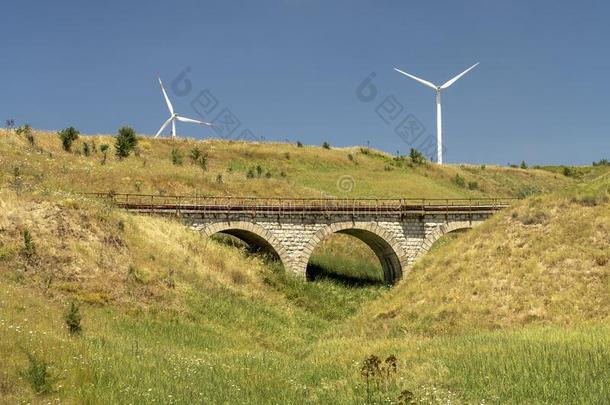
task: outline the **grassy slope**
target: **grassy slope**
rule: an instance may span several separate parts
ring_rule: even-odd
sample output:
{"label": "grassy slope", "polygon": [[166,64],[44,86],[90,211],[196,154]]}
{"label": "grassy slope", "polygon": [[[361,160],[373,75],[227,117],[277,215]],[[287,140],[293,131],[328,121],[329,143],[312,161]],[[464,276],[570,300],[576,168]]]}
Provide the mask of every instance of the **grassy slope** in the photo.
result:
{"label": "grassy slope", "polygon": [[[497,168],[401,168],[386,172],[387,158],[356,155],[356,168],[343,151],[327,151],[316,148],[289,148],[290,160],[278,146],[245,146],[215,143],[209,172],[203,175],[187,165],[175,168],[169,161],[171,142],[151,142],[147,157],[99,166],[99,156],[87,158],[62,153],[53,137],[38,136],[44,154],[29,151],[22,139],[5,138],[0,141],[3,184],[12,183],[0,195],[3,215],[0,219],[0,356],[0,397],[11,403],[20,400],[46,401],[59,398],[64,402],[190,402],[197,401],[242,403],[363,402],[367,392],[359,372],[362,359],[374,352],[382,357],[394,352],[400,360],[397,378],[382,395],[395,400],[402,389],[410,389],[423,402],[469,401],[594,403],[608,397],[609,330],[602,326],[564,326],[579,323],[565,318],[557,308],[569,303],[598,303],[587,312],[592,320],[600,321],[608,301],[607,266],[591,265],[591,257],[602,257],[604,231],[607,237],[607,205],[597,198],[606,191],[603,176],[585,190],[531,200],[494,219],[496,228],[479,228],[438,248],[393,290],[372,286],[354,289],[330,281],[303,283],[283,273],[278,267],[197,235],[165,219],[133,216],[63,192],[83,185],[132,192],[136,176],[143,191],[189,192],[194,191],[253,194],[263,185],[273,184],[278,195],[318,195],[310,178],[319,169],[315,160],[323,160],[328,172],[321,178],[321,190],[336,193],[335,178],[346,172],[357,178],[355,194],[384,193],[389,184],[393,193],[429,190],[456,195],[482,194],[457,187],[449,179],[457,172],[496,193],[515,193],[530,183],[543,190],[570,183],[558,174]],[[528,308],[513,308],[522,298],[505,292],[503,306],[497,303],[495,286],[480,291],[484,303],[454,300],[453,286],[467,286],[481,279],[458,267],[459,262],[496,259],[487,268],[489,281],[512,277],[532,305],[549,291],[542,289],[545,271],[530,274],[522,269],[537,258],[535,239],[549,234],[573,250],[543,250],[548,274],[565,269],[577,292],[594,286],[598,294],[576,294],[562,278],[547,288],[564,292],[543,318],[519,316]],[[262,163],[273,171],[283,167],[288,179],[248,180],[235,168],[221,187],[212,180],[231,161],[255,159],[256,148],[273,156]],[[55,392],[37,397],[22,372],[28,365],[26,351],[50,362]],[[72,297],[83,301],[84,333],[80,338],[67,335],[61,315]],[[597,221],[575,234],[574,222],[540,217],[537,212],[550,206],[565,215]],[[493,251],[507,225],[510,229],[512,262],[505,265]],[[38,248],[32,259],[23,257],[20,230],[28,226]],[[320,258],[349,246],[340,240],[323,247]],[[21,186],[14,185],[13,166],[22,167]],[[459,247],[473,244],[481,248],[466,255]],[[526,330],[485,330],[526,324]],[[243,148],[244,157],[235,157],[236,148]],[[457,263],[442,263],[449,254]],[[543,223],[526,225],[530,217]],[[499,317],[487,316],[482,305]],[[507,304],[510,311],[504,318],[501,311]],[[543,328],[538,323],[565,325]],[[417,304],[422,316],[409,309]],[[500,292],[512,289],[510,282]],[[589,208],[590,201],[602,203]]]}

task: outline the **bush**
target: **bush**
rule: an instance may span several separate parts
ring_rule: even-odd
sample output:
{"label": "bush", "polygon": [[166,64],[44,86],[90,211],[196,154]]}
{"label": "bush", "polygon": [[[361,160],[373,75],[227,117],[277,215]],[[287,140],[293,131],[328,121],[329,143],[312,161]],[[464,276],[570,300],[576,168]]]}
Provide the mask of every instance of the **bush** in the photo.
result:
{"label": "bush", "polygon": [[27,352],[26,354],[28,358],[28,368],[21,374],[30,384],[33,390],[38,394],[49,394],[52,390],[52,382],[48,364],[42,359],[37,358],[34,354]]}
{"label": "bush", "polygon": [[80,134],[78,130],[71,126],[59,132],[58,134],[62,143],[62,146],[65,151],[69,152],[74,141],[78,140],[79,134]]}
{"label": "bush", "polygon": [[35,256],[36,252],[36,249],[35,244],[31,236],[30,231],[26,228],[23,232],[23,239],[24,245],[22,251],[23,255],[28,259],[30,259]]}
{"label": "bush", "polygon": [[466,184],[465,178],[458,174],[457,173],[453,179],[453,182],[458,186],[463,188],[467,185]]}
{"label": "bush", "polygon": [[302,142],[298,141],[297,141],[296,145],[298,146],[296,147],[302,148],[303,146]]}
{"label": "bush", "polygon": [[183,163],[183,158],[182,154],[178,149],[174,148],[173,148],[171,152],[171,159],[173,164],[176,165],[182,165]]}
{"label": "bush", "polygon": [[425,163],[426,162],[426,158],[425,157],[421,152],[414,148],[410,148],[410,157],[413,164],[415,164],[420,165]]}
{"label": "bush", "polygon": [[218,184],[222,184],[223,182],[223,178],[222,174],[218,174],[216,178],[216,181]]}
{"label": "bush", "polygon": [[525,198],[538,193],[540,192],[538,188],[534,186],[530,185],[525,185],[521,187],[520,187],[518,191],[517,192],[517,197],[520,198]]}
{"label": "bush", "polygon": [[83,142],[83,154],[88,157],[89,155],[90,157],[91,151],[89,145],[86,141],[84,144]]}
{"label": "bush", "polygon": [[522,159],[520,166],[521,169],[527,169],[528,167],[527,163],[523,160]]}
{"label": "bush", "polygon": [[250,168],[247,173],[246,176],[249,179],[251,179],[255,177],[255,175],[253,169]]}
{"label": "bush", "polygon": [[330,149],[331,147],[329,143],[325,141],[324,143],[323,141],[322,147],[325,149]]}
{"label": "bush", "polygon": [[190,157],[192,164],[195,164],[202,168],[203,171],[207,170],[207,161],[208,157],[207,153],[201,151],[199,148],[195,147],[196,148],[191,149],[189,158]]}
{"label": "bush", "polygon": [[575,175],[575,174],[574,170],[570,167],[566,166],[564,166],[562,170],[563,175],[567,177],[571,177]]}
{"label": "bush", "polygon": [[269,179],[270,177],[271,179],[272,175],[270,171],[267,171],[265,174],[265,178]]}
{"label": "bush", "polygon": [[64,319],[69,330],[70,334],[75,335],[80,333],[82,329],[81,324],[81,316],[79,306],[76,301],[72,301],[69,308],[64,315]]}
{"label": "bush", "polygon": [[137,144],[137,139],[135,131],[131,127],[125,126],[119,129],[116,137],[115,138],[115,153],[118,158],[121,159],[128,157]]}
{"label": "bush", "polygon": [[261,177],[261,176],[263,172],[263,168],[259,165],[256,166],[257,177]]}
{"label": "bush", "polygon": [[610,161],[607,159],[601,159],[597,162],[593,162],[593,166],[608,166],[610,165]]}
{"label": "bush", "polygon": [[468,185],[469,190],[474,190],[478,189],[478,182],[474,181],[470,181],[469,180]]}
{"label": "bush", "polygon": [[100,146],[100,150],[103,154],[103,158],[101,162],[102,166],[103,165],[106,163],[107,157],[107,152],[109,148],[109,145],[107,144],[101,144]]}

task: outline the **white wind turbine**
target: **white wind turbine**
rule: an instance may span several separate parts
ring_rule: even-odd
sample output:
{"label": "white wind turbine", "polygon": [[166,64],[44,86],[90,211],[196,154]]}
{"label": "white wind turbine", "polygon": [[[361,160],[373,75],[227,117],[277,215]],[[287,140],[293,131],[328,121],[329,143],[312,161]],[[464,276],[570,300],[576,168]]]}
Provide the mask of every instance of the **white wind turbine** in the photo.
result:
{"label": "white wind turbine", "polygon": [[449,87],[450,86],[468,72],[479,64],[478,62],[442,85],[438,86],[430,82],[417,77],[396,68],[393,69],[435,90],[436,92],[437,122],[437,163],[442,165],[442,126],[441,103],[441,91]]}
{"label": "white wind turbine", "polygon": [[189,118],[183,117],[175,113],[172,105],[169,99],[162,82],[160,78],[158,78],[161,88],[164,97],[168,108],[170,113],[170,117],[165,121],[155,136],[156,139],[161,133],[169,124],[171,121],[172,127],[171,133],[172,137],[176,137],[176,130],[175,121],[177,121],[200,124],[207,126],[214,126],[213,124],[206,122]]}

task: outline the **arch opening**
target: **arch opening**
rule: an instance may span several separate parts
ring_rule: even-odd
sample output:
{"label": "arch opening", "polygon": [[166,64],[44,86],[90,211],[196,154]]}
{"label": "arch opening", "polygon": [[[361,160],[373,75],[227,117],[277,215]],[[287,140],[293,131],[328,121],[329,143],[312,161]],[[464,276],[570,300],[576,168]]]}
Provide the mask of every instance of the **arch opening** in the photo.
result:
{"label": "arch opening", "polygon": [[204,229],[204,233],[209,237],[224,239],[226,241],[232,238],[239,240],[245,244],[250,252],[262,254],[266,258],[277,260],[285,269],[290,264],[289,259],[283,246],[269,231],[259,225],[251,223],[216,223]]}
{"label": "arch opening", "polygon": [[[305,254],[303,266],[308,275],[308,278],[312,279],[312,267],[310,264],[310,260],[315,249],[322,241],[327,240],[332,234],[346,235],[356,239],[368,246],[373,256],[377,258],[381,269],[381,273],[378,279],[382,282],[389,285],[394,284],[402,275],[402,270],[407,262],[400,247],[387,232],[377,225],[370,223],[359,223],[347,223],[333,224],[318,232],[304,250]],[[353,243],[344,247],[348,247],[342,253],[348,257],[353,256],[354,250],[360,247]],[[341,259],[336,261],[340,263]]]}

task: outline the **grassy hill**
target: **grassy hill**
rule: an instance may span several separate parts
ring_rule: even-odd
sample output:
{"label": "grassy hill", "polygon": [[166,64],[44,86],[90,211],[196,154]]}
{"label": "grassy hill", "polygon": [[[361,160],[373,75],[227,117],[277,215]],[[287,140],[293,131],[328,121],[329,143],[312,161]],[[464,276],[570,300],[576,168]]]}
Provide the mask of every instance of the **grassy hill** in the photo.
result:
{"label": "grassy hill", "polygon": [[[601,403],[608,395],[610,344],[607,316],[610,297],[607,256],[610,231],[608,201],[609,173],[605,167],[585,168],[577,180],[555,171],[493,167],[415,165],[372,150],[307,147],[215,141],[141,140],[139,155],[120,161],[109,155],[103,166],[99,145],[112,142],[110,137],[83,137],[66,153],[53,133],[36,132],[34,145],[16,133],[0,134],[0,359],[0,402],[129,403],[397,403],[411,394],[419,403],[570,403]],[[443,240],[392,289],[376,284],[350,285],[326,278],[306,284],[274,264],[221,241],[206,239],[172,220],[128,214],[73,192],[111,190],[119,192],[180,193],[298,196],[458,197],[492,195],[535,195],[466,234]],[[318,249],[311,264],[345,275],[372,275],[375,264],[371,255],[351,238],[333,238]],[[74,299],[81,304],[82,333],[70,335],[63,317]],[[190,163],[187,156],[195,146],[208,152],[207,171]],[[375,354],[381,359],[384,372],[375,374],[374,359],[368,362],[370,374],[361,373],[366,359]],[[341,176],[353,176],[351,192],[336,185]],[[184,155],[182,166],[171,163],[172,148]],[[83,142],[95,142],[98,153],[83,154]],[[247,172],[261,165],[262,175],[249,178]]]}

